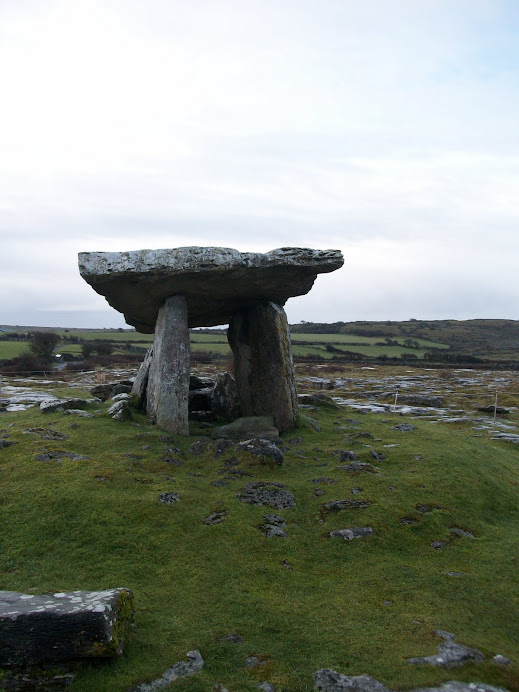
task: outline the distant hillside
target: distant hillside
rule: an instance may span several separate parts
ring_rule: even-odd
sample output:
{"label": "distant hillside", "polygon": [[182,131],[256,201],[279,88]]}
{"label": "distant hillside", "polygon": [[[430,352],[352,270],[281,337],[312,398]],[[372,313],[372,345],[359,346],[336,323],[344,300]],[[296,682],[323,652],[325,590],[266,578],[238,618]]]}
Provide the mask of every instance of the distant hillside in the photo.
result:
{"label": "distant hillside", "polygon": [[426,320],[412,319],[408,321],[372,321],[338,322],[330,324],[305,322],[290,326],[292,334],[348,334],[367,337],[422,339],[447,344],[451,351],[484,356],[507,357],[519,353],[519,321],[499,319],[449,320]]}

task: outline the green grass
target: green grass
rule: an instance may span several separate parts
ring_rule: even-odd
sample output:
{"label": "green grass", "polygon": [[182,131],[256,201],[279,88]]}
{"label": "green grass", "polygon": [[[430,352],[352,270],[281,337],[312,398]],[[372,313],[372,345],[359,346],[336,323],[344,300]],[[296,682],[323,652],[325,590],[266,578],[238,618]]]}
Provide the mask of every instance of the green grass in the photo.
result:
{"label": "green grass", "polygon": [[[357,344],[368,345],[384,342],[384,337],[379,336],[375,337],[361,336],[353,334],[343,333],[317,334],[303,333],[291,333],[292,344],[305,342],[320,343],[330,343],[334,345],[353,345]],[[449,345],[423,339],[415,339],[419,344],[425,348],[433,348],[448,349]],[[404,345],[405,337],[396,337],[395,340]]]}
{"label": "green grass", "polygon": [[0,341],[0,360],[9,359],[15,358],[24,353],[29,351],[29,347],[28,342],[22,342]]}
{"label": "green grass", "polygon": [[[262,466],[234,449],[216,461],[211,451],[197,458],[187,451],[194,438],[175,437],[168,445],[181,447],[187,455],[181,468],[161,461],[165,450],[158,429],[147,426],[144,416],[135,417],[140,427],[106,418],[78,419],[60,414],[43,416],[36,408],[23,413],[2,415],[0,425],[17,444],[0,451],[1,588],[34,593],[127,586],[135,592],[136,625],[121,659],[99,666],[84,666],[73,686],[73,692],[126,692],[138,682],[155,678],[192,648],[200,649],[206,662],[201,675],[173,685],[171,689],[207,692],[217,681],[233,690],[255,690],[259,681],[270,680],[281,690],[296,692],[313,689],[312,672],[326,666],[354,676],[367,672],[395,690],[437,684],[452,679],[487,682],[519,692],[518,665],[503,670],[490,663],[466,666],[453,672],[405,664],[406,657],[434,654],[439,643],[435,628],[457,633],[459,642],[479,648],[488,656],[500,653],[518,661],[519,601],[517,586],[519,511],[519,456],[517,448],[471,436],[471,428],[416,421],[414,433],[396,432],[377,415],[360,416],[362,426],[350,426],[348,410],[322,410],[311,415],[320,421],[320,434],[308,426],[284,435],[286,441],[299,435],[301,443],[286,445],[285,463],[280,467]],[[281,511],[244,504],[235,499],[237,490],[250,479],[283,482],[296,494],[297,507]],[[387,453],[379,474],[354,476],[337,469],[336,449],[353,449],[367,462],[370,448]],[[256,527],[268,512],[277,512],[287,519],[288,539],[266,539]],[[321,515],[320,506],[324,500],[364,497],[374,500],[371,508]],[[229,456],[237,456],[241,468],[251,474],[224,487],[211,486]],[[347,543],[326,537],[330,529],[365,525],[375,528],[374,537]],[[86,461],[37,462],[34,457],[43,447],[89,455]],[[69,439],[55,443],[21,431],[44,426],[67,433]],[[201,519],[220,507],[231,510],[224,523],[207,527]],[[336,485],[320,485],[327,495],[313,499],[314,477],[328,476],[338,481]],[[248,655],[264,656],[270,662],[262,669],[245,670],[242,663]],[[157,501],[161,491],[180,492],[181,500],[171,507]],[[221,643],[218,637],[236,631],[245,638],[242,644]],[[450,538],[452,525],[472,531],[477,538]],[[442,505],[443,509],[424,514],[415,511],[418,504]],[[446,540],[447,547],[439,553],[429,546],[433,540]],[[418,519],[417,525],[401,525],[404,515]],[[372,433],[372,440],[352,437],[359,431]],[[465,577],[450,578],[445,571],[464,571]],[[389,414],[383,419],[400,423],[403,418]],[[361,486],[362,495],[352,496],[352,486]]]}

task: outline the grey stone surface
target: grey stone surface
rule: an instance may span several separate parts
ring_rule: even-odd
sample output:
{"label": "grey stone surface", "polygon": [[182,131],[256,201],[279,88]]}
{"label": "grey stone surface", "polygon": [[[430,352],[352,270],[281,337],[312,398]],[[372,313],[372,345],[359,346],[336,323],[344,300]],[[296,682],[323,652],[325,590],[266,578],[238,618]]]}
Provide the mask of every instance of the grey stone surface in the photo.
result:
{"label": "grey stone surface", "polygon": [[52,400],[48,400],[40,402],[40,411],[43,413],[51,413],[64,411],[68,409],[79,409],[83,408],[88,404],[87,400],[76,398],[68,398],[70,399]]}
{"label": "grey stone surface", "polygon": [[391,427],[392,430],[407,432],[416,430],[416,427],[411,423],[403,423]]}
{"label": "grey stone surface", "polygon": [[234,355],[235,375],[239,396],[241,410],[244,416],[257,416],[272,415],[278,430],[282,432],[294,426],[298,417],[298,403],[290,337],[285,310],[279,305],[270,301],[235,312],[230,322],[228,332],[228,340]]}
{"label": "grey stone surface", "polygon": [[3,449],[13,445],[17,444],[17,442],[4,439],[0,439],[0,449]]}
{"label": "grey stone surface", "polygon": [[159,498],[160,502],[161,502],[165,504],[174,504],[179,501],[180,497],[178,493],[166,492],[164,492],[160,494]]}
{"label": "grey stone surface", "polygon": [[284,455],[281,449],[274,444],[271,440],[259,439],[250,439],[238,443],[237,450],[244,451],[258,458],[264,463],[272,463],[276,465],[281,465],[284,460]]}
{"label": "grey stone surface", "polygon": [[217,374],[214,386],[212,400],[212,409],[215,414],[231,420],[238,419],[241,415],[241,410],[239,396],[235,378],[227,372]]}
{"label": "grey stone surface", "polygon": [[229,424],[215,428],[212,434],[213,438],[221,439],[248,440],[252,438],[258,439],[279,438],[279,430],[275,426],[273,417],[268,415],[261,416],[248,416],[239,418]]}
{"label": "grey stone surface", "polygon": [[[315,689],[318,692],[390,692],[390,690],[380,682],[368,675],[354,676],[349,676],[343,675],[331,669],[322,669],[314,673]],[[468,683],[456,681],[451,681],[445,683],[438,687],[416,688],[408,692],[507,692],[507,690],[483,683]]]}
{"label": "grey stone surface", "polygon": [[321,510],[328,512],[335,512],[343,510],[365,508],[369,507],[373,502],[369,499],[361,499],[355,500],[348,499],[344,500],[333,500],[326,502],[321,505]]}
{"label": "grey stone surface", "polygon": [[150,417],[159,427],[172,433],[189,435],[188,412],[189,378],[190,374],[190,345],[187,318],[186,299],[182,296],[176,295],[168,298],[159,310],[155,334],[153,356],[149,370],[147,390],[147,411]]}
{"label": "grey stone surface", "polygon": [[267,681],[264,681],[258,685],[258,690],[262,691],[263,692],[276,692],[276,687],[271,683]]}
{"label": "grey stone surface", "polygon": [[354,461],[350,463],[345,465],[339,465],[336,467],[337,469],[352,473],[359,473],[363,472],[374,473],[374,474],[379,473],[379,468],[372,465],[366,462]]}
{"label": "grey stone surface", "polygon": [[292,492],[286,489],[286,486],[280,483],[257,482],[253,482],[245,485],[237,495],[238,499],[244,502],[261,506],[269,506],[275,509],[283,509],[295,506],[295,498]]}
{"label": "grey stone surface", "polygon": [[121,654],[125,637],[133,619],[133,596],[128,589],[119,588],[105,591],[80,591],[41,596],[0,590],[0,666],[24,666],[88,658],[111,657]]}
{"label": "grey stone surface", "polygon": [[444,631],[438,630],[436,633],[445,640],[440,646],[438,654],[425,657],[419,657],[407,659],[410,664],[424,664],[441,667],[455,667],[464,665],[471,662],[480,662],[485,659],[484,655],[478,650],[455,642],[455,635]]}
{"label": "grey stone surface", "polygon": [[132,689],[131,692],[154,692],[168,688],[175,680],[199,673],[202,669],[204,664],[200,651],[194,650],[187,652],[186,656],[188,660],[187,662],[182,661],[175,664],[163,673],[161,677],[147,683],[143,683]]}
{"label": "grey stone surface", "polygon": [[287,534],[285,530],[280,526],[275,525],[266,523],[261,525],[258,527],[267,538],[277,537],[282,538],[286,538]]}
{"label": "grey stone surface", "polygon": [[212,247],[185,247],[176,249],[144,250],[129,252],[86,252],[78,254],[80,275],[118,311],[124,313],[127,323],[146,333],[153,332],[159,309],[166,298],[175,295],[185,295],[187,302],[190,327],[227,324],[234,313],[257,303],[270,300],[283,305],[289,297],[306,294],[311,288],[317,275],[334,271],[343,265],[343,257],[339,250],[316,250],[300,248],[282,248],[266,253],[241,253],[235,249]]}
{"label": "grey stone surface", "polygon": [[354,452],[350,450],[337,450],[337,452],[339,456],[339,461],[355,461],[359,460],[359,456]]}
{"label": "grey stone surface", "polygon": [[373,529],[370,527],[351,527],[347,528],[334,530],[329,533],[330,537],[336,537],[340,538],[345,541],[350,541],[358,538],[362,538],[367,537],[373,534]]}
{"label": "grey stone surface", "polygon": [[118,400],[109,407],[107,412],[109,416],[113,418],[114,420],[123,421],[131,420],[132,416],[130,408],[127,400]]}
{"label": "grey stone surface", "polygon": [[435,408],[442,407],[444,403],[444,397],[439,395],[419,394],[415,394],[411,393],[407,394],[401,393],[398,397],[398,402],[414,406],[431,407]]}
{"label": "grey stone surface", "polygon": [[55,460],[60,461],[65,458],[67,458],[76,461],[84,460],[88,460],[91,458],[87,456],[61,450],[54,451],[44,452],[35,456],[35,461],[50,461]]}
{"label": "grey stone surface", "polygon": [[140,366],[132,386],[131,393],[136,395],[138,398],[138,402],[139,408],[146,408],[147,394],[147,390],[150,366],[153,358],[153,344],[147,351],[143,361]]}
{"label": "grey stone surface", "polygon": [[286,521],[282,516],[275,514],[266,514],[264,517],[265,523],[258,527],[264,534],[267,538],[276,537],[285,538],[287,535],[285,530],[286,526]]}
{"label": "grey stone surface", "polygon": [[438,687],[418,688],[411,691],[412,692],[508,692],[506,689],[478,682],[474,682],[468,683],[456,681],[449,681]]}
{"label": "grey stone surface", "polygon": [[388,688],[368,675],[354,676],[349,676],[343,675],[331,669],[321,669],[314,673],[315,690],[319,692],[389,692]]}
{"label": "grey stone surface", "polygon": [[209,525],[217,524],[222,522],[229,514],[229,510],[225,509],[223,510],[218,510],[211,513],[206,517],[202,520],[204,524]]}

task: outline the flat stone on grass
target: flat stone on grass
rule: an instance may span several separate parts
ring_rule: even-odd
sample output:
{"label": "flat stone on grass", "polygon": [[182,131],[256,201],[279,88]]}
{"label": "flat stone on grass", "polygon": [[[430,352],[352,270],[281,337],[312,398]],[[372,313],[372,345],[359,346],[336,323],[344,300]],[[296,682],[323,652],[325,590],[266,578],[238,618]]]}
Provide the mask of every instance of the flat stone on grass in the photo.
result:
{"label": "flat stone on grass", "polygon": [[41,596],[0,590],[0,667],[36,665],[80,659],[113,657],[121,654],[126,635],[133,622],[133,595],[128,589],[120,588],[104,591],[80,591]]}

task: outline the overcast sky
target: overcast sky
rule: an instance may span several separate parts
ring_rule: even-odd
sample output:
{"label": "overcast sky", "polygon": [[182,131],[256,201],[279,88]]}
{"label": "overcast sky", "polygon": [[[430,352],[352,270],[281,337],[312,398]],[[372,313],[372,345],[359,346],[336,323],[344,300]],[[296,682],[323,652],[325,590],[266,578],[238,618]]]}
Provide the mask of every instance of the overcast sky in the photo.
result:
{"label": "overcast sky", "polygon": [[346,265],[333,274],[319,276],[310,294],[287,301],[289,322],[373,319],[519,318],[519,1],[513,0],[27,0],[0,0],[0,324],[83,327],[125,327],[123,319],[79,277],[76,253],[208,245],[262,252],[285,246],[342,249]]}

